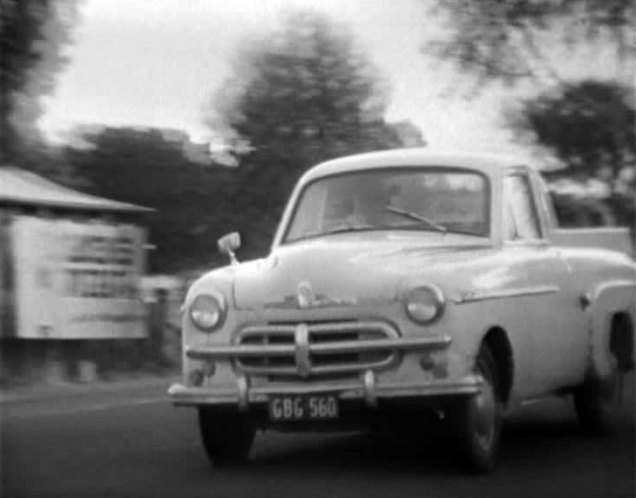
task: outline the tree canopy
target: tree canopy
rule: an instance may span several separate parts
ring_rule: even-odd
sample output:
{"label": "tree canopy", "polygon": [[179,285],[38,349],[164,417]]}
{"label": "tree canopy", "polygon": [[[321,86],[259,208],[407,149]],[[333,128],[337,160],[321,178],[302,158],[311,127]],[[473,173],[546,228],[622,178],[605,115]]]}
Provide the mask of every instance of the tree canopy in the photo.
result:
{"label": "tree canopy", "polygon": [[395,130],[385,122],[383,117],[388,101],[388,88],[378,71],[356,44],[350,32],[323,15],[310,11],[295,11],[287,15],[279,29],[256,39],[250,37],[237,55],[233,75],[216,96],[216,119],[209,120],[215,131],[222,129],[230,136],[233,145],[248,151],[241,162],[246,168],[267,170],[274,175],[278,167],[283,168],[287,177],[293,177],[318,161],[352,152],[400,146],[401,142]]}
{"label": "tree canopy", "polygon": [[634,96],[628,89],[611,82],[587,80],[560,86],[555,90],[541,94],[525,101],[522,107],[520,118],[514,117],[511,124],[523,134],[534,136],[541,146],[548,149],[574,172],[580,172],[590,176],[605,176],[609,180],[616,179],[622,170],[627,167],[634,167],[636,159],[636,110],[634,106]]}
{"label": "tree canopy", "polygon": [[150,253],[150,271],[173,271],[224,260],[216,251],[216,238],[233,229],[240,220],[232,208],[235,185],[234,171],[230,168],[194,162],[192,150],[198,148],[206,149],[205,145],[193,144],[184,132],[173,130],[105,127],[97,130],[78,132],[86,143],[83,149],[67,148],[66,156],[73,169],[86,180],[87,184],[82,190],[92,194],[145,206],[157,210],[147,217],[150,241],[157,248]]}
{"label": "tree canopy", "polygon": [[[244,226],[249,233],[243,238],[256,254],[266,251],[265,243],[273,233],[275,224],[293,185],[304,170],[320,161],[350,153],[412,145],[423,145],[421,136],[410,123],[389,124],[383,119],[388,102],[388,86],[375,67],[357,45],[348,29],[313,11],[294,11],[287,14],[279,28],[260,36],[250,37],[238,52],[232,76],[214,97],[214,108],[208,122],[215,132],[224,134],[240,162],[241,196],[237,201],[247,221]],[[258,248],[252,244],[250,236],[259,241]]]}
{"label": "tree canopy", "polygon": [[[561,222],[567,224],[604,224],[608,222],[632,226],[634,221],[634,192],[636,176],[636,110],[633,92],[613,82],[592,80],[586,80],[562,85],[524,101],[520,109],[510,116],[510,123],[523,141],[528,140],[536,146],[549,151],[565,165],[565,169],[546,173],[549,179],[553,180],[556,194],[554,199]],[[573,178],[580,185],[571,192]]]}
{"label": "tree canopy", "polygon": [[620,64],[627,68],[623,76],[627,79],[633,78],[633,58],[636,47],[636,3],[631,0],[424,0],[424,5],[432,6],[431,13],[443,16],[445,28],[439,36],[425,45],[424,50],[454,64],[461,70],[474,75],[478,87],[492,81],[515,83],[524,78],[542,78],[551,84],[559,83],[564,79],[558,68],[549,58],[549,48],[556,45],[571,51],[584,45],[602,44]]}
{"label": "tree canopy", "polygon": [[42,97],[51,93],[55,85],[57,73],[67,61],[61,49],[71,41],[70,33],[77,19],[78,0],[0,0],[0,135],[3,144],[0,153],[0,160],[23,166],[31,166],[39,161],[32,156],[43,147],[37,122],[43,111],[41,101]]}
{"label": "tree canopy", "polygon": [[[636,1],[626,0],[422,0],[429,13],[443,19],[443,29],[436,30],[424,47],[424,51],[452,64],[463,74],[473,97],[492,84],[504,84],[512,88],[526,82],[523,93],[533,95],[518,105],[503,104],[507,120],[522,141],[550,152],[565,165],[566,169],[554,176],[574,175],[581,183],[600,182],[611,195],[612,208],[620,221],[633,220],[633,197],[635,166],[634,108],[633,93],[636,64]],[[573,68],[585,68],[585,64],[596,56],[603,61],[603,81],[592,81]],[[584,209],[578,200],[574,206],[563,204],[564,212],[577,213]],[[581,61],[584,65],[577,65],[572,61]]]}

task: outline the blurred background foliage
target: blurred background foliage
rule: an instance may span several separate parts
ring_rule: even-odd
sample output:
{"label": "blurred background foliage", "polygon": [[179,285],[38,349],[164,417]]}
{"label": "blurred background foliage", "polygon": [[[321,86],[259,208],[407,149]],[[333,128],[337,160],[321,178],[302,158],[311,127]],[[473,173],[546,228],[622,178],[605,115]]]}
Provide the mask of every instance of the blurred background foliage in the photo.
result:
{"label": "blurred background foliage", "polygon": [[[346,27],[317,12],[300,10],[288,13],[273,31],[246,39],[235,55],[233,72],[221,90],[211,96],[203,112],[210,131],[224,139],[223,155],[211,154],[209,145],[192,143],[184,132],[174,130],[95,126],[76,128],[73,143],[58,148],[47,144],[37,126],[42,110],[42,99],[53,91],[57,76],[66,62],[63,54],[79,21],[79,0],[0,0],[1,84],[0,121],[2,164],[29,168],[59,182],[97,195],[156,208],[149,218],[150,240],[158,248],[150,254],[151,272],[172,272],[203,268],[226,263],[216,252],[216,238],[235,229],[243,234],[242,258],[261,256],[267,252],[279,215],[295,181],[306,169],[317,162],[348,153],[426,144],[422,132],[409,122],[389,123],[384,118],[390,96],[390,87]],[[437,38],[425,44],[423,51],[457,67],[471,97],[492,84],[513,88],[531,84],[534,94],[506,110],[506,121],[521,142],[557,157],[564,168],[545,173],[554,188],[558,213],[565,225],[634,223],[635,135],[633,90],[636,9],[632,0],[422,0],[423,12],[445,22]],[[580,50],[585,43],[594,46],[616,62],[617,73],[603,81],[570,81],[561,73],[545,46],[558,47],[561,54]]]}
{"label": "blurred background foliage", "polygon": [[170,272],[199,265],[211,264],[216,256],[216,237],[232,229],[240,214],[234,198],[237,186],[236,170],[208,162],[202,163],[196,155],[205,157],[205,146],[192,144],[185,133],[171,130],[106,127],[94,130],[77,130],[83,141],[83,148],[67,147],[65,153],[68,164],[88,184],[82,189],[88,193],[154,208],[155,212],[146,217],[151,241],[157,248],[150,253],[150,271],[155,272]]}
{"label": "blurred background foliage", "polygon": [[[540,153],[547,153],[558,160],[562,168],[544,171],[553,192],[558,215],[563,226],[619,224],[635,228],[636,148],[636,92],[636,1],[627,0],[421,0],[429,14],[443,20],[444,29],[423,45],[422,51],[455,68],[467,77],[461,79],[460,89],[470,97],[477,95],[491,85],[512,89],[532,88],[532,95],[508,105],[504,112],[505,120],[519,142]],[[602,80],[570,80],[564,59],[599,55],[615,69]]]}
{"label": "blurred background foliage", "polygon": [[582,48],[587,51],[599,49],[618,64],[618,78],[633,83],[633,58],[636,47],[636,3],[631,0],[421,0],[430,15],[443,19],[445,29],[424,44],[423,51],[456,66],[462,73],[472,75],[471,85],[474,92],[487,85],[501,83],[513,86],[527,79],[539,85],[564,83],[564,77],[561,66],[555,60],[555,54],[573,53]]}
{"label": "blurred background foliage", "polygon": [[216,132],[229,138],[232,152],[239,166],[237,176],[242,187],[234,198],[242,215],[241,226],[244,230],[248,254],[263,254],[267,249],[278,218],[294,184],[305,170],[318,162],[350,153],[424,144],[422,137],[414,126],[407,123],[389,124],[383,118],[388,104],[388,88],[378,71],[357,46],[349,31],[323,15],[306,10],[288,13],[279,29],[262,38],[248,38],[237,53],[233,74],[213,100],[215,111],[208,125]]}
{"label": "blurred background foliage", "polygon": [[63,48],[71,42],[73,29],[79,20],[79,0],[0,0],[0,165],[11,164],[36,171],[56,180],[60,180],[68,184],[81,184],[67,165],[59,150],[46,143],[38,126],[38,120],[43,113],[43,98],[53,93],[58,75],[68,61],[63,54]]}

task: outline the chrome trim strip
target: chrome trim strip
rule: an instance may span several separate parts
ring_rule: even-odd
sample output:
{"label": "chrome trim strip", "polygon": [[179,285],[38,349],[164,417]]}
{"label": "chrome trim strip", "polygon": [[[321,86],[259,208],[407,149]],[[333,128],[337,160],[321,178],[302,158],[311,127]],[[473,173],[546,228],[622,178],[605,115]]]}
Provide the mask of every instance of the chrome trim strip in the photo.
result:
{"label": "chrome trim strip", "polygon": [[[391,350],[395,351],[439,348],[448,346],[452,341],[451,336],[435,336],[437,337],[417,338],[379,339],[360,341],[346,341],[327,343],[308,344],[306,347],[309,354],[324,355],[339,353],[374,352],[372,351]],[[296,356],[298,349],[296,345],[227,345],[187,347],[186,354],[189,358],[196,359],[227,357],[273,357]]]}
{"label": "chrome trim strip", "polygon": [[539,286],[533,287],[501,290],[493,291],[471,292],[461,294],[461,295],[452,301],[456,304],[463,304],[473,302],[495,299],[531,296],[555,293],[559,292],[561,289],[557,286]]}
{"label": "chrome trim strip", "polygon": [[411,349],[428,349],[448,346],[452,340],[450,336],[436,336],[438,337],[416,338],[384,339],[377,339],[361,341],[345,341],[329,343],[324,343],[312,344],[310,347],[310,353],[318,355],[323,355],[337,353],[371,352],[389,349],[395,351],[399,351]]}
{"label": "chrome trim strip", "polygon": [[239,356],[244,357],[255,357],[270,356],[274,357],[287,356],[293,356],[295,352],[295,346],[291,344],[289,345],[225,345],[203,346],[194,346],[186,347],[185,353],[188,358],[195,359],[220,358],[235,357]]}
{"label": "chrome trim strip", "polygon": [[360,362],[336,365],[328,365],[312,366],[312,373],[317,375],[349,373],[358,372],[370,369],[383,369],[392,364],[395,360],[395,355],[393,353],[385,359],[374,361]]}
{"label": "chrome trim strip", "polygon": [[[398,335],[392,326],[387,323],[380,321],[363,321],[341,322],[335,321],[326,323],[316,323],[298,322],[301,323],[306,323],[312,334],[317,334],[331,332],[356,332],[362,329],[383,332],[388,336],[397,338]],[[264,334],[271,335],[293,335],[297,327],[297,324],[284,325],[272,324],[266,324],[262,325],[249,325],[240,330],[239,339],[252,336],[260,336]]]}
{"label": "chrome trim strip", "polygon": [[295,365],[293,366],[252,366],[239,363],[238,367],[241,372],[247,375],[261,375],[284,376],[294,376],[298,375],[298,370]]}
{"label": "chrome trim strip", "polygon": [[380,321],[353,321],[351,322],[339,322],[312,324],[310,325],[311,331],[315,333],[334,332],[354,332],[359,331],[362,329],[380,331],[391,337],[396,337],[398,336],[394,328],[387,323]]}
{"label": "chrome trim strip", "polygon": [[[311,366],[311,375],[318,376],[322,375],[354,373],[369,369],[379,370],[387,367],[395,361],[395,355],[393,354],[385,359],[373,362],[365,362],[347,363],[349,364]],[[300,374],[296,366],[252,366],[239,364],[240,371],[246,374],[257,375],[290,376],[295,376]]]}
{"label": "chrome trim strip", "polygon": [[275,325],[268,324],[264,325],[253,325],[247,326],[241,330],[241,337],[252,335],[260,335],[264,333],[271,335],[282,334],[293,334],[296,328],[296,325]]}

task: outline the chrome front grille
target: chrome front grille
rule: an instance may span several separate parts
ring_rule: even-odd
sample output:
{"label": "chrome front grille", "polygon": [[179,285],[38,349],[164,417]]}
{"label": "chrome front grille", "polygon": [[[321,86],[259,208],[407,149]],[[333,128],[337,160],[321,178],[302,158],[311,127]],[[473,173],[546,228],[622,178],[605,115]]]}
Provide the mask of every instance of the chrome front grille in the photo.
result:
{"label": "chrome front grille", "polygon": [[384,368],[395,361],[398,353],[387,340],[397,339],[398,335],[394,328],[387,323],[379,321],[348,321],[344,322],[272,323],[264,325],[253,325],[243,328],[238,335],[237,345],[249,348],[249,354],[237,354],[235,361],[237,368],[247,374],[293,377],[327,376],[337,374],[353,374],[359,372]]}

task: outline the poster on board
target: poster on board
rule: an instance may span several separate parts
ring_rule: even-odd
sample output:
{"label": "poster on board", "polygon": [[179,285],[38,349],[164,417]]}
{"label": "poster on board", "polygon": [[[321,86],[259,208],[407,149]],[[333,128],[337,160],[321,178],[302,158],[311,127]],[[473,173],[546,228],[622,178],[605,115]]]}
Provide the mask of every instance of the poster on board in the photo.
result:
{"label": "poster on board", "polygon": [[139,226],[101,222],[81,222],[20,216],[16,216],[11,225],[11,236],[16,335],[21,338],[42,339],[104,339],[139,338],[146,336],[145,309],[140,290],[141,277],[145,266],[145,232]]}

